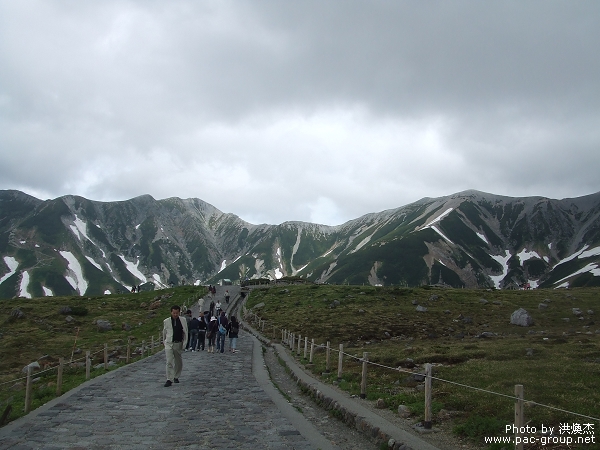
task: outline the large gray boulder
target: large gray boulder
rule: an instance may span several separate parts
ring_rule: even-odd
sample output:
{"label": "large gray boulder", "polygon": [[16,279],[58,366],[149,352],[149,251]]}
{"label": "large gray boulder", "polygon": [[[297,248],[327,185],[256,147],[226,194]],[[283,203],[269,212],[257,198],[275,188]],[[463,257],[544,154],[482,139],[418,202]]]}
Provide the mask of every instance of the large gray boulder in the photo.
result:
{"label": "large gray boulder", "polygon": [[513,312],[511,316],[510,322],[511,324],[526,327],[533,325],[534,322],[532,317],[528,313],[525,309],[521,308]]}

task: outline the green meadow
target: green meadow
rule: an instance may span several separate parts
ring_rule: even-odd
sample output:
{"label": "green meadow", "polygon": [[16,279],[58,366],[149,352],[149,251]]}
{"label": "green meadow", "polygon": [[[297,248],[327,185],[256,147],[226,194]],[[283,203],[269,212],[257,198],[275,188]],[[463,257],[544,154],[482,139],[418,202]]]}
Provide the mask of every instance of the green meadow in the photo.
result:
{"label": "green meadow", "polygon": [[[356,395],[360,395],[361,367],[360,357],[367,351],[369,361],[377,364],[368,366],[367,399],[382,399],[393,412],[401,405],[409,406],[415,422],[424,418],[424,397],[422,386],[409,372],[424,372],[424,363],[433,363],[433,376],[446,381],[433,379],[433,404],[434,426],[450,429],[456,434],[482,443],[484,436],[505,436],[505,426],[514,423],[514,399],[515,384],[524,385],[526,423],[539,429],[541,425],[558,427],[562,424],[593,424],[597,434],[600,422],[556,410],[564,410],[596,418],[600,418],[600,321],[595,323],[600,312],[600,288],[519,291],[443,289],[427,287],[407,288],[361,286],[301,285],[252,290],[246,306],[266,322],[264,333],[280,341],[282,328],[314,340],[316,344],[332,343],[330,373],[326,374],[325,352],[321,349],[314,354],[313,365],[305,365],[318,377]],[[520,307],[526,309],[534,320],[533,326],[525,327],[510,324],[511,314]],[[337,381],[338,345],[343,343],[344,356],[342,381]],[[303,343],[298,358],[305,363]],[[572,308],[580,308],[582,315],[575,315]],[[419,305],[428,309],[423,312],[416,311]],[[586,444],[586,450],[600,447]]]}

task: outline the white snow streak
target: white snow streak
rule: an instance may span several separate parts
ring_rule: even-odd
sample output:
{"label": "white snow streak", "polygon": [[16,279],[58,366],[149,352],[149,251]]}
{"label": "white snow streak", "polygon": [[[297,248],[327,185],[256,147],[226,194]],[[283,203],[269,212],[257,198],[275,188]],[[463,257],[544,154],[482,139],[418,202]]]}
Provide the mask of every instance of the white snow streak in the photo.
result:
{"label": "white snow streak", "polygon": [[100,265],[91,257],[90,256],[86,256],[86,259],[97,268],[102,271],[102,269]]}
{"label": "white snow streak", "polygon": [[7,265],[9,269],[9,273],[5,274],[1,279],[0,277],[0,284],[10,277],[15,273],[17,269],[19,264],[17,260],[14,257],[6,256],[5,255],[4,260],[5,264]]}
{"label": "white snow streak", "polygon": [[85,291],[87,290],[88,284],[83,275],[81,266],[79,262],[71,252],[65,251],[59,251],[60,255],[67,260],[68,264],[68,269],[71,271],[75,278],[69,275],[70,276],[64,276],[74,289],[79,291],[80,295],[84,295]]}
{"label": "white snow streak", "polygon": [[54,295],[52,290],[44,286],[42,286],[42,288],[44,292],[45,296],[52,296]]}
{"label": "white snow streak", "polygon": [[437,232],[441,237],[452,244],[454,244],[451,240],[444,235],[439,229],[434,226],[430,226],[427,228],[430,228]]}
{"label": "white snow streak", "polygon": [[221,266],[218,272],[219,273],[225,269],[227,267],[226,260],[223,260],[221,264]]}
{"label": "white snow streak", "polygon": [[27,290],[29,282],[29,274],[27,271],[23,271],[20,286],[20,291],[19,296],[22,297],[28,298],[32,298],[31,294],[28,293]]}
{"label": "white snow streak", "polygon": [[283,277],[283,275],[280,269],[278,268],[276,268],[275,271],[275,275],[276,279],[279,279]]}
{"label": "white snow streak", "polygon": [[593,274],[595,276],[600,276],[600,268],[599,268],[597,263],[590,263],[585,266],[585,267],[558,281],[554,284],[560,283],[574,276],[584,273],[589,272]]}
{"label": "white snow streak", "polygon": [[491,278],[495,285],[496,289],[500,289],[500,283],[508,272],[508,263],[507,263],[511,256],[509,250],[505,250],[505,256],[499,255],[490,255],[491,257],[503,266],[503,270],[501,275],[490,275],[490,279]]}
{"label": "white snow streak", "polygon": [[109,291],[108,289],[104,291],[105,296],[106,295],[108,295],[112,294],[110,290]]}
{"label": "white snow streak", "polygon": [[477,236],[487,244],[489,245],[489,243],[485,235],[481,233],[477,232],[476,231]]}
{"label": "white snow streak", "polygon": [[147,282],[147,278],[145,276],[138,268],[140,262],[138,258],[138,260],[135,264],[131,262],[127,261],[123,255],[119,255],[119,256],[126,265],[127,270],[137,278],[143,281],[143,282]]}
{"label": "white snow streak", "polygon": [[595,248],[583,252],[577,257],[580,259],[595,256],[600,256],[600,247],[595,247]]}
{"label": "white snow streak", "polygon": [[570,261],[574,259],[584,252],[590,246],[586,244],[582,249],[574,253],[568,257],[558,262],[554,267],[555,268],[564,263]]}

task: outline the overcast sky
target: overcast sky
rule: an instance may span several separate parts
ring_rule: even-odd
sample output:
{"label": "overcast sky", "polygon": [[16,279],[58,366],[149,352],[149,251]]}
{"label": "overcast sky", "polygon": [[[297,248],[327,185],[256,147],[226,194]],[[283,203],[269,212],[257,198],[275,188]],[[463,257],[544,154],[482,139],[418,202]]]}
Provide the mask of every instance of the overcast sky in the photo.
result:
{"label": "overcast sky", "polygon": [[378,1],[330,0],[104,1],[0,0],[0,189],[18,189],[42,199],[74,194],[101,201],[123,200],[147,193],[158,199],[196,197],[252,223],[279,223],[293,219],[335,225],[364,214],[402,206],[425,197],[438,197],[469,189],[511,196],[575,197],[600,191],[600,6],[599,1]]}

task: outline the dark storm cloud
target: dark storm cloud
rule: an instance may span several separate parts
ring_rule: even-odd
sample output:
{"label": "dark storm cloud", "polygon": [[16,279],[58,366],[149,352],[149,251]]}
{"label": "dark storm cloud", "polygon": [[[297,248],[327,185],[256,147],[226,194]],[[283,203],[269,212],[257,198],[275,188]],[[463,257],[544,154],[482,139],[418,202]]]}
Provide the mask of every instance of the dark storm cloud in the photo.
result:
{"label": "dark storm cloud", "polygon": [[338,222],[372,211],[400,206],[426,196],[433,197],[471,188],[507,195],[579,196],[600,190],[596,173],[600,163],[600,61],[595,54],[600,45],[598,2],[418,2],[142,1],[89,2],[0,0],[0,188],[18,188],[37,195],[54,196],[71,193],[102,200],[125,199],[148,192],[156,197],[198,197],[250,220],[264,222],[299,220]]}

